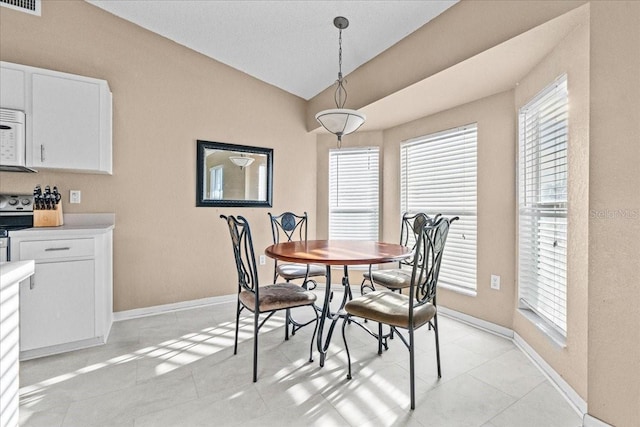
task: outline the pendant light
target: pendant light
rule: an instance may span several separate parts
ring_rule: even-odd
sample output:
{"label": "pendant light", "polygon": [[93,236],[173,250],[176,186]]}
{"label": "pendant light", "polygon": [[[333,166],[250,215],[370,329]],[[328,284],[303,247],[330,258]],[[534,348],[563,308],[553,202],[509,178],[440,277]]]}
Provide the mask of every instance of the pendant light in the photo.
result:
{"label": "pendant light", "polygon": [[364,122],[366,118],[365,115],[355,110],[344,108],[347,97],[347,93],[345,87],[341,68],[342,64],[342,30],[348,28],[349,22],[347,18],[339,16],[334,19],[333,23],[339,30],[339,68],[337,86],[334,96],[337,108],[321,111],[314,116],[318,122],[328,131],[336,135],[338,139],[337,146],[341,149],[342,136],[355,132]]}
{"label": "pendant light", "polygon": [[229,156],[229,160],[236,165],[243,169],[247,167],[253,163],[255,159],[252,157],[241,155],[239,156]]}

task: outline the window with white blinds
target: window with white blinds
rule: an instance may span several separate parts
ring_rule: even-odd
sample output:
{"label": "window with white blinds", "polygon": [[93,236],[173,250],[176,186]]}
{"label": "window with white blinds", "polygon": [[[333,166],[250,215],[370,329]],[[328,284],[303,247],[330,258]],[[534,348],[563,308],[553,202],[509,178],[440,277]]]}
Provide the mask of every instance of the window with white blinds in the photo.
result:
{"label": "window with white blinds", "polygon": [[567,312],[566,295],[567,211],[567,166],[568,108],[567,77],[563,75],[519,110],[519,267],[518,282],[520,306],[536,314],[562,335],[566,337],[566,318]]}
{"label": "window with white blinds", "polygon": [[453,223],[449,233],[439,275],[439,284],[464,290],[475,291],[476,287],[477,198],[477,124],[474,123],[407,141],[401,145],[401,212],[417,213],[422,211],[432,217],[438,213],[448,217],[460,216],[460,220]]}
{"label": "window with white blinds", "polygon": [[378,240],[379,234],[378,228],[379,218],[379,147],[365,147],[367,148],[341,149],[330,150],[329,157],[329,239],[366,240]]}

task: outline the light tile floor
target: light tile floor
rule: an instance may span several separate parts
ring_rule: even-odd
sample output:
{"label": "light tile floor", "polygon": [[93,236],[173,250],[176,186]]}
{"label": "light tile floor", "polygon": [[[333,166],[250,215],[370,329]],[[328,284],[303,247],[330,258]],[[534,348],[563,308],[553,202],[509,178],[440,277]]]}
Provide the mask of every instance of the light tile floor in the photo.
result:
{"label": "light tile floor", "polygon": [[[251,382],[252,356],[251,319],[246,317],[242,321],[238,354],[233,356],[234,317],[235,303],[225,303],[114,323],[109,342],[105,345],[21,363],[20,426],[125,426],[129,427],[162,426],[377,426],[580,427],[582,419],[525,355],[509,340],[443,316],[439,316],[442,366],[442,379],[437,379],[433,333],[424,327],[417,334],[416,410],[409,410],[408,352],[398,338],[390,342],[390,349],[378,357],[376,341],[355,325],[346,326],[352,358],[353,380],[346,380],[346,355],[338,326],[334,335],[324,368],[319,368],[317,350],[312,364],[307,361],[312,328],[304,328],[288,341],[284,341],[283,316],[275,316],[266,323],[259,336],[258,383]],[[309,308],[296,309],[296,317],[308,316]]]}

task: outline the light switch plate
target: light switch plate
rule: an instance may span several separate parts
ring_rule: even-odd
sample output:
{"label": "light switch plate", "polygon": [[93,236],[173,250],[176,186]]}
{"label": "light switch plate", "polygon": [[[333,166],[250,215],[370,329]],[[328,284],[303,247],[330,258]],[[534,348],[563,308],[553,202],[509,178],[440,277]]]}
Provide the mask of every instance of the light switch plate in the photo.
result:
{"label": "light switch plate", "polygon": [[259,264],[261,265],[265,265],[266,263],[266,256],[264,255],[260,255],[259,258]]}

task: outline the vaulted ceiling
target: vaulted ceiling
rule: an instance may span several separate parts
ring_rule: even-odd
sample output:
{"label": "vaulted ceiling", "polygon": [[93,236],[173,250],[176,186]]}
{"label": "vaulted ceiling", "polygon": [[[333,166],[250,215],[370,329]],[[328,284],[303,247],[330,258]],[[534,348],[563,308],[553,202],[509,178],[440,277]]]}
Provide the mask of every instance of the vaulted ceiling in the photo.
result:
{"label": "vaulted ceiling", "polygon": [[85,0],[90,3],[140,26],[307,100],[334,83],[338,70],[338,29],[332,24],[335,16],[345,16],[350,22],[349,27],[343,31],[343,71],[345,75],[371,59],[455,4],[459,0],[395,1],[243,1],[193,0]]}
{"label": "vaulted ceiling", "polygon": [[[346,16],[351,24],[343,32],[343,75],[347,75],[456,4],[458,0],[405,1],[401,0],[349,1],[282,0],[278,1],[158,0],[84,0],[113,14],[302,98],[308,100],[335,83],[338,69],[338,31],[332,23],[336,16]],[[513,88],[546,55],[577,25],[584,20],[584,11],[576,9],[491,48],[423,80],[361,108],[368,118],[361,130],[384,129]]]}

